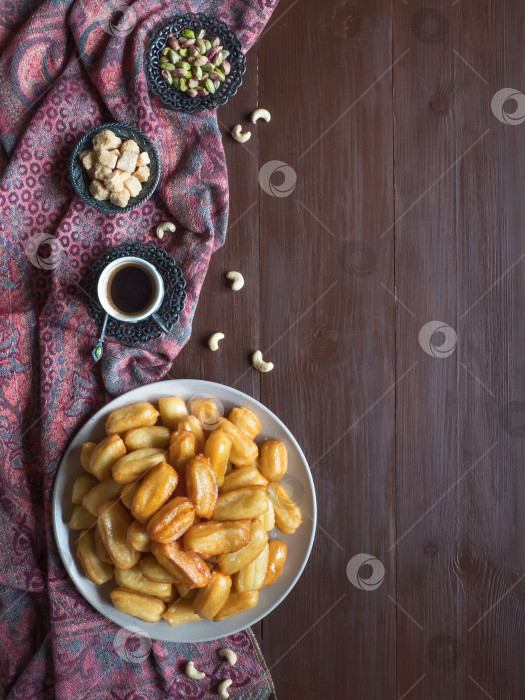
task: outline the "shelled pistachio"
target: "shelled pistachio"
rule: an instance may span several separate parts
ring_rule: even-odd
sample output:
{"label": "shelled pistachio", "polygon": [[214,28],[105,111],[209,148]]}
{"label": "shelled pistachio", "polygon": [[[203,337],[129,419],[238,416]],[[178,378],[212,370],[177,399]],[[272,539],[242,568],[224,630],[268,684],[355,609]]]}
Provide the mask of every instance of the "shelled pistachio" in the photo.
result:
{"label": "shelled pistachio", "polygon": [[214,94],[226,80],[226,76],[231,72],[231,66],[227,58],[231,53],[222,46],[220,37],[205,38],[205,29],[193,30],[185,27],[178,37],[172,34],[168,36],[167,44],[160,52],[160,64],[161,75],[165,82],[183,92],[190,97],[201,97]]}

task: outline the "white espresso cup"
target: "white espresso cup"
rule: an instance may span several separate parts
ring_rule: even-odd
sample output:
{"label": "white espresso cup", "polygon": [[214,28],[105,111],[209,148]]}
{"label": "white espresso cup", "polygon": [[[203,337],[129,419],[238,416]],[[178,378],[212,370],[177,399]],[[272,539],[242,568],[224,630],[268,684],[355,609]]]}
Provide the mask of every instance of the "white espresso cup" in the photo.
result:
{"label": "white espresso cup", "polygon": [[129,323],[136,323],[146,319],[151,316],[165,332],[170,332],[165,327],[156,314],[164,298],[164,285],[162,277],[153,264],[141,258],[129,256],[117,259],[108,264],[103,270],[99,278],[97,289],[99,303],[107,314],[117,320]]}

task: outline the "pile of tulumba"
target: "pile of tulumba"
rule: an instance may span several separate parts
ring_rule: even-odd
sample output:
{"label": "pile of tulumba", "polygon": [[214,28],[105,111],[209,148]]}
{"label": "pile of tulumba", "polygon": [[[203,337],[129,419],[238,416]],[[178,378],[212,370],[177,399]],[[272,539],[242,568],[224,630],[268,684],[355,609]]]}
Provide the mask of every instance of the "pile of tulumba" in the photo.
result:
{"label": "pile of tulumba", "polygon": [[75,504],[69,527],[81,531],[76,550],[88,578],[100,586],[114,577],[118,586],[109,594],[116,609],[152,623],[164,618],[170,626],[206,619],[220,621],[257,606],[260,588],[273,584],[281,574],[288,554],[286,542],[268,537],[275,526],[286,535],[293,534],[302,522],[300,510],[279,480],[287,472],[288,456],[285,444],[278,440],[264,440],[260,448],[254,440],[262,430],[257,415],[248,407],[234,407],[227,418],[222,417],[215,400],[208,398],[185,403],[180,397],[165,397],[158,400],[158,410],[150,402],[139,402],[112,411],[106,422],[107,437],[97,444],[89,441],[82,446],[80,460],[87,473],[74,481],[72,499]]}

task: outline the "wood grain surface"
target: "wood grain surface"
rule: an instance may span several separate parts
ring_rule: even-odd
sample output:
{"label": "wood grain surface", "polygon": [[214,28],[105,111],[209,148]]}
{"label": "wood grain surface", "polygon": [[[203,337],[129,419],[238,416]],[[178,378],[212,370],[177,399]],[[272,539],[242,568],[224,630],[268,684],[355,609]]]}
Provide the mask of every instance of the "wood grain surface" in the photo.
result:
{"label": "wood grain surface", "polygon": [[[524,4],[517,1],[461,0],[428,4],[411,0],[282,0],[260,40],[248,55],[248,68],[241,91],[219,112],[229,170],[231,197],[230,225],[226,245],[214,255],[197,310],[192,337],[172,368],[171,377],[196,377],[230,384],[260,399],[288,425],[302,446],[314,473],[320,522],[313,551],[301,580],[283,604],[256,627],[280,700],[320,698],[367,700],[517,699],[525,697],[525,503],[523,481],[525,437],[525,338],[524,309],[525,152]],[[250,367],[250,354],[259,347],[276,368],[264,376]],[[247,280],[243,291],[233,295],[223,273],[238,268]],[[272,122],[249,125],[248,116],[257,105],[270,109]],[[253,132],[245,146],[234,142],[228,132],[238,122]],[[226,333],[219,352],[211,353],[206,338],[216,330]],[[278,171],[261,187],[257,179],[261,168],[273,160]],[[505,101],[504,88],[513,88],[518,98]]]}

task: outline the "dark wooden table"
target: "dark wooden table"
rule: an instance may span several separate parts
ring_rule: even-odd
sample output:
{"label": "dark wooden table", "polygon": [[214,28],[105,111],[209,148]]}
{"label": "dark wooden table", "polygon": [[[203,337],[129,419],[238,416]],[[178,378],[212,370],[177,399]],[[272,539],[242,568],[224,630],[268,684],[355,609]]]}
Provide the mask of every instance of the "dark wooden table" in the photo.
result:
{"label": "dark wooden table", "polygon": [[[525,426],[525,335],[524,310],[525,154],[524,66],[525,4],[517,1],[453,0],[425,5],[414,0],[283,0],[248,60],[248,70],[240,93],[219,111],[230,174],[231,212],[227,243],[213,258],[196,314],[193,335],[169,374],[175,377],[198,377],[233,385],[261,400],[290,427],[310,460],[317,491],[319,523],[314,550],[302,578],[285,602],[256,628],[281,700],[311,698],[384,700],[525,698],[525,507],[524,468]],[[271,160],[287,163],[288,184],[297,176],[296,187],[285,196],[271,196],[258,185],[259,169]],[[244,146],[234,143],[227,131],[259,105],[271,110],[272,122],[252,128],[252,139]],[[249,355],[258,347],[276,364],[273,372],[263,375],[250,368]],[[247,281],[243,292],[232,295],[223,277],[228,269],[241,269]],[[206,339],[216,329],[227,334],[218,353],[208,351]],[[515,88],[519,100],[505,99],[502,88]],[[270,182],[279,189],[284,174],[275,173]]]}

